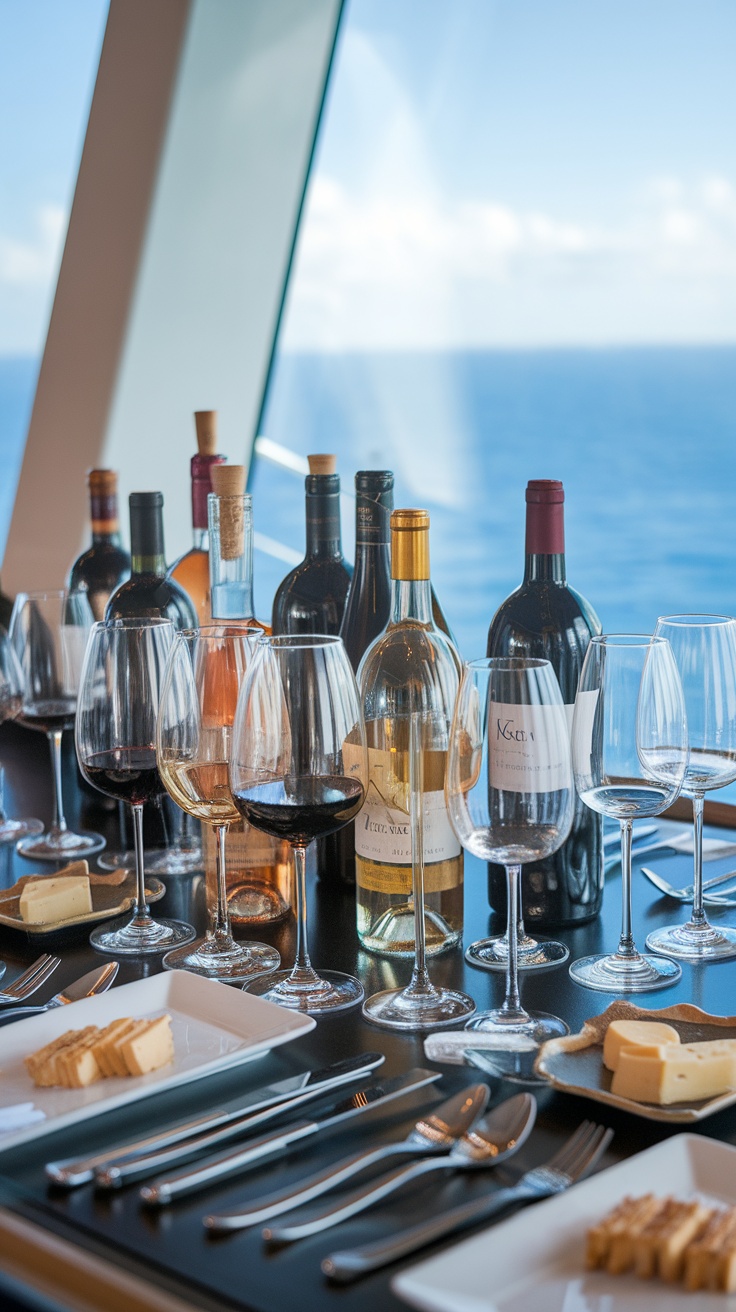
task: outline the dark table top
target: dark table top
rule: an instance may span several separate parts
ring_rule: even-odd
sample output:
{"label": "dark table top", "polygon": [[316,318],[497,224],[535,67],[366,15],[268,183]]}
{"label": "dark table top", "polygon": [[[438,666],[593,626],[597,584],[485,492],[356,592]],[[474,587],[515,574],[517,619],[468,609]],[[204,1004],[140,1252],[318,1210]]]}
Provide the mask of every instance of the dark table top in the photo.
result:
{"label": "dark table top", "polygon": [[[427,1063],[421,1035],[398,1035],[367,1025],[357,1009],[320,1020],[313,1032],[252,1064],[130,1105],[0,1154],[0,1204],[177,1295],[195,1308],[271,1311],[298,1306],[302,1312],[341,1306],[347,1312],[404,1307],[390,1292],[389,1279],[397,1267],[343,1289],[327,1285],[318,1266],[326,1252],[371,1240],[489,1189],[490,1176],[437,1177],[325,1235],[266,1252],[257,1228],[214,1240],[203,1231],[202,1215],[278,1188],[365,1144],[406,1134],[420,1111],[481,1076],[461,1066],[442,1066],[442,1082],[387,1111],[371,1114],[345,1131],[309,1142],[284,1158],[154,1214],[141,1209],[135,1185],[109,1197],[95,1194],[89,1185],[67,1195],[48,1188],[42,1169],[47,1160],[101,1149],[291,1073],[371,1049],[384,1053],[386,1075]],[[603,1166],[631,1155],[686,1127],[671,1127],[546,1088],[539,1095],[538,1123],[503,1182],[547,1158],[585,1116],[610,1125],[616,1133]],[[349,971],[362,977],[367,994],[409,980],[410,966],[372,957],[360,949],[355,931],[354,895],[311,879],[309,897],[310,947],[315,966]],[[0,758],[6,770],[6,808],[11,815],[35,814],[48,821],[51,805],[51,779],[44,737],[14,726],[0,729]],[[698,967],[684,964],[682,980],[673,987],[633,999],[651,1010],[689,1001],[718,1016],[736,1013],[736,965],[735,961]],[[522,1001],[528,1008],[557,1012],[576,1032],[587,1018],[603,1011],[612,998],[574,985],[564,966],[522,976]],[[572,958],[616,947],[620,925],[620,870],[607,877],[603,913],[594,923],[554,935],[568,943]],[[499,1004],[503,995],[503,976],[470,968],[459,949],[431,961],[432,979],[470,992],[480,1009]],[[65,746],[65,792],[68,821],[105,832],[111,847],[121,844],[117,810],[103,811],[97,798],[79,787],[70,741]],[[485,866],[465,856],[465,943],[502,928],[487,908]],[[634,877],[634,929],[640,946],[651,928],[685,918],[685,908],[660,897],[642,876]],[[155,909],[204,925],[204,879],[196,876],[167,876],[167,894]],[[61,950],[62,965],[33,1001],[42,1001],[102,960],[82,937]],[[10,977],[39,953],[21,933],[0,929],[0,954]],[[736,1144],[735,1106],[698,1123],[696,1132]],[[7,849],[0,849],[0,886],[6,887],[34,868]],[[121,961],[118,983],[140,979],[160,969],[160,957]],[[293,957],[294,926],[292,922],[257,936],[276,945],[287,965]],[[689,882],[692,858],[668,856],[660,866],[674,882]],[[509,1096],[514,1086],[495,1082],[493,1097]],[[715,917],[736,920],[736,910]],[[713,862],[707,873],[728,868]]]}

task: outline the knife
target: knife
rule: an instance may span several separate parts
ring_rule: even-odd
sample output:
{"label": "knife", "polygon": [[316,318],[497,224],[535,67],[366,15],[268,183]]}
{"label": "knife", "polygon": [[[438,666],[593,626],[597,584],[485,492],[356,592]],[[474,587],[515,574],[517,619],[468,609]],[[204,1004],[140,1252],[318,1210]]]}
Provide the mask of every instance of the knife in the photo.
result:
{"label": "knife", "polygon": [[[135,1177],[135,1168],[139,1159],[146,1158],[146,1166],[137,1174],[146,1175],[159,1167],[159,1151],[218,1128],[235,1126],[231,1133],[239,1133],[266,1120],[355,1079],[361,1079],[384,1062],[383,1053],[366,1052],[312,1072],[303,1072],[224,1103],[220,1108],[195,1118],[178,1122],[146,1138],[125,1144],[118,1144],[97,1155],[81,1159],[72,1158],[46,1163],[45,1170],[47,1177],[55,1184],[67,1188],[74,1188],[93,1179],[96,1172],[110,1171],[110,1182],[102,1187],[116,1187]],[[149,1156],[155,1158],[151,1165],[148,1160]]]}
{"label": "knife", "polygon": [[269,1157],[285,1152],[292,1144],[328,1130],[376,1107],[404,1096],[441,1078],[441,1073],[415,1067],[407,1073],[366,1087],[338,1103],[327,1117],[312,1121],[304,1120],[293,1123],[282,1130],[251,1141],[242,1149],[209,1157],[190,1168],[156,1180],[141,1189],[140,1196],[145,1205],[156,1207],[164,1206],[184,1195],[206,1187],[215,1180],[220,1181],[245,1170]]}

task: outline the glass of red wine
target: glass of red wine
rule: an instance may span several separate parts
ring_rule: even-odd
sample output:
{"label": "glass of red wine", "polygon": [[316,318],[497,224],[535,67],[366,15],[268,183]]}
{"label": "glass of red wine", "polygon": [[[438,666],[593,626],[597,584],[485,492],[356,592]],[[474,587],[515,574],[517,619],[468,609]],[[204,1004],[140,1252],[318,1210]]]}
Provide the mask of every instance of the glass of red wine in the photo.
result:
{"label": "glass of red wine", "polygon": [[11,617],[10,640],[22,672],[23,686],[19,722],[26,727],[46,733],[50,745],[54,782],[54,813],[51,828],[37,837],[29,836],[18,843],[17,850],[23,857],[57,862],[89,856],[105,847],[105,838],[94,832],[77,833],[69,829],[64,814],[62,790],[61,754],[63,731],[74,727],[82,660],[93,617],[86,593],[51,590],[18,594]]}
{"label": "glass of red wine", "polygon": [[[0,724],[18,717],[22,709],[23,679],[22,672],[7,633],[4,629],[0,629]],[[36,818],[10,819],[4,815],[4,771],[0,765],[0,844],[14,842],[29,835],[41,834],[44,827],[42,822]]]}
{"label": "glass of red wine", "polygon": [[266,976],[246,986],[247,991],[283,1006],[313,1014],[337,1011],[360,1003],[365,995],[361,982],[349,975],[331,971],[317,973],[310,963],[307,940],[306,855],[310,842],[340,829],[357,815],[364,801],[367,767],[365,733],[356,681],[341,638],[316,635],[265,637],[259,640],[240,695],[232,735],[229,773],[231,794],[239,812],[254,827],[289,842],[294,850],[296,878],[296,958],[293,968]]}
{"label": "glass of red wine", "polygon": [[108,796],[124,801],[132,808],[136,861],[136,904],[130,919],[103,925],[91,933],[90,943],[99,950],[117,955],[161,952],[190,941],[196,936],[193,927],[179,920],[152,918],[146,900],[143,843],[143,805],[163,791],[156,760],[156,723],[166,663],[174,640],[174,629],[170,620],[150,618],[117,620],[110,624],[97,623],[92,628],[83,664],[76,723],[76,748],[81,771],[91,785]]}

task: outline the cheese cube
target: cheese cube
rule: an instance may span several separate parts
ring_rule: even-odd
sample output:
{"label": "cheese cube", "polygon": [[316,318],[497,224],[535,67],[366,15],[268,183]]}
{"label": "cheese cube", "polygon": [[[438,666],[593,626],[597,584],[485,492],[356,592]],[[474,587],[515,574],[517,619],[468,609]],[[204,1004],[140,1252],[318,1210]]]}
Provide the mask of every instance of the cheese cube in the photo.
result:
{"label": "cheese cube", "polygon": [[20,912],[23,922],[29,924],[51,924],[70,919],[91,912],[92,908],[89,875],[45,877],[26,883],[20,896]]}
{"label": "cheese cube", "polygon": [[679,1044],[680,1040],[678,1032],[671,1026],[662,1022],[639,1020],[619,1020],[610,1022],[606,1031],[603,1048],[603,1065],[613,1072],[617,1070],[619,1054],[623,1046],[632,1047],[640,1045],[648,1046],[667,1044]]}
{"label": "cheese cube", "polygon": [[715,1040],[700,1043],[658,1046],[650,1048],[622,1047],[619,1053],[617,1070],[613,1074],[611,1092],[634,1101],[666,1105],[679,1102],[691,1102],[717,1096],[736,1086],[736,1040]]}

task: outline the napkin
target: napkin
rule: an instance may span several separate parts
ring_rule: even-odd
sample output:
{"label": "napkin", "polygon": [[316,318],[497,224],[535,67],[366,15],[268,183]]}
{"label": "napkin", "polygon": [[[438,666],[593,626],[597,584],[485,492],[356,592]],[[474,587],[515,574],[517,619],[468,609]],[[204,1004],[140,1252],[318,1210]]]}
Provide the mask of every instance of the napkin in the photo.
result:
{"label": "napkin", "polygon": [[0,1135],[15,1132],[29,1125],[46,1118],[46,1114],[31,1102],[26,1102],[0,1108]]}

